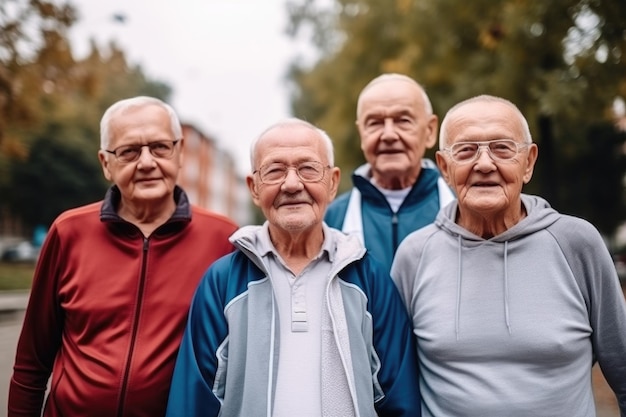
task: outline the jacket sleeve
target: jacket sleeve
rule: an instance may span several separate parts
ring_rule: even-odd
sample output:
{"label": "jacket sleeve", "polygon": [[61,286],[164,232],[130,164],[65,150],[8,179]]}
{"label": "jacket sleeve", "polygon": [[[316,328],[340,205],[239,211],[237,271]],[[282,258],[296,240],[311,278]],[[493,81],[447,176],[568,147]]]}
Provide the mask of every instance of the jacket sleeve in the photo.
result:
{"label": "jacket sleeve", "polygon": [[[616,395],[620,411],[622,417],[626,417],[626,356],[626,301],[612,259],[600,234],[590,223],[582,220],[575,224],[564,219],[550,228],[555,238],[559,243],[576,278],[586,303],[590,323],[593,330],[591,338],[594,355],[609,385]],[[566,216],[565,219],[572,219]]]}
{"label": "jacket sleeve", "polygon": [[41,415],[44,396],[55,358],[59,349],[63,325],[63,316],[57,299],[56,290],[60,255],[58,254],[60,246],[58,231],[54,225],[50,230],[43,246],[36,266],[29,300],[24,319],[22,330],[18,340],[13,375],[10,382],[8,404],[8,417],[37,417]]}
{"label": "jacket sleeve", "polygon": [[380,359],[380,369],[378,377],[384,396],[381,400],[374,403],[379,417],[419,417],[421,413],[421,398],[419,390],[419,375],[415,339],[406,309],[402,301],[399,293],[389,274],[379,264],[372,262],[373,272],[369,274],[373,294],[370,298],[374,329],[374,347]]}
{"label": "jacket sleeve", "polygon": [[215,417],[219,414],[221,403],[218,397],[222,383],[216,383],[218,369],[223,371],[219,378],[224,380],[226,366],[224,362],[225,356],[218,359],[219,351],[225,348],[227,336],[227,324],[224,314],[224,304],[218,280],[220,266],[224,263],[222,258],[211,266],[202,279],[193,297],[186,327],[178,354],[171,385],[166,416],[171,417]]}

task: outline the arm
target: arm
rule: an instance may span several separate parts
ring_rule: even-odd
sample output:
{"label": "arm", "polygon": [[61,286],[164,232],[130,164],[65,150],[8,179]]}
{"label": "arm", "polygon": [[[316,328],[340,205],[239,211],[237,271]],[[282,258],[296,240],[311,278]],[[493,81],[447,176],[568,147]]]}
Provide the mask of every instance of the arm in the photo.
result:
{"label": "arm", "polygon": [[[226,319],[224,315],[224,307],[217,280],[219,267],[223,262],[218,261],[207,272],[201,281],[192,300],[188,320],[179,351],[171,385],[166,417],[183,417],[218,416],[221,404],[214,391],[215,381],[218,370],[225,373],[220,376],[222,381],[217,390],[224,385],[226,364],[218,362],[218,352],[224,347],[228,332]],[[223,392],[218,394],[223,398]],[[224,362],[225,357],[219,359]]]}
{"label": "arm", "polygon": [[626,303],[612,259],[598,231],[588,222],[581,222],[574,225],[570,222],[563,221],[555,223],[553,234],[561,246],[576,278],[586,303],[590,322],[593,332],[591,340],[595,357],[608,383],[616,395],[622,417],[626,417],[626,356]]}
{"label": "arm", "polygon": [[388,273],[376,264],[374,272],[370,274],[374,297],[370,299],[374,326],[374,347],[380,359],[381,367],[378,377],[385,396],[375,404],[378,415],[382,417],[417,417],[421,415],[421,399],[419,389],[417,355],[415,340],[409,318],[399,293]]}
{"label": "arm", "polygon": [[60,241],[57,228],[53,225],[42,248],[35,271],[28,305],[26,311],[22,329],[18,342],[13,375],[10,382],[8,405],[8,417],[37,417],[41,415],[43,401],[53,364],[60,346],[63,327],[63,315],[57,299],[58,268],[60,264]]}

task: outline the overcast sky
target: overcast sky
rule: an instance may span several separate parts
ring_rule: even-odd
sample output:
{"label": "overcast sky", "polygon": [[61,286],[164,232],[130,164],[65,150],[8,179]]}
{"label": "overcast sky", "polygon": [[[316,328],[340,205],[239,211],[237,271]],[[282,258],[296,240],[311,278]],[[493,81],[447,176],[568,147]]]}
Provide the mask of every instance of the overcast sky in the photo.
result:
{"label": "overcast sky", "polygon": [[[192,123],[206,134],[215,138],[219,147],[230,152],[236,160],[240,173],[247,173],[249,169],[248,144],[268,125],[289,115],[288,99],[283,79],[290,59],[296,55],[296,46],[284,33],[287,21],[284,0],[180,0],[176,1],[150,0],[70,0],[79,11],[80,19],[71,30],[70,35],[73,47],[79,58],[87,52],[89,38],[93,38],[104,48],[112,38],[125,52],[130,64],[139,64],[149,77],[169,84],[174,90],[172,102],[182,121]],[[114,20],[116,15],[125,17],[123,21]]]}

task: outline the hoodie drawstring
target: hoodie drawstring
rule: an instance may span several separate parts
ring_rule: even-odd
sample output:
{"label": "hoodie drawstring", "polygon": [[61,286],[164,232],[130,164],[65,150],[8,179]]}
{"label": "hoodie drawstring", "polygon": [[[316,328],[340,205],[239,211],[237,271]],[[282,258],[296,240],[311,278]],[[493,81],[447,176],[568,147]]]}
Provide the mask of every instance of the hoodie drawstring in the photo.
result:
{"label": "hoodie drawstring", "polygon": [[459,340],[460,314],[461,293],[462,275],[462,250],[461,246],[462,244],[461,235],[457,235],[458,243],[458,257],[457,280],[457,288],[456,307],[455,324],[455,328],[456,340]]}
{"label": "hoodie drawstring", "polygon": [[504,299],[505,321],[509,334],[512,334],[509,312],[509,293],[508,272],[508,241],[504,241]]}
{"label": "hoodie drawstring", "polygon": [[[462,239],[461,235],[457,235],[458,246],[457,273],[457,287],[455,321],[455,330],[456,340],[459,340],[460,326],[461,304],[462,272]],[[503,296],[504,300],[504,307],[505,323],[509,334],[512,334],[511,321],[510,323],[509,300],[508,259],[508,241],[504,241],[504,260],[503,264],[504,268],[504,283],[503,281],[504,292]]]}

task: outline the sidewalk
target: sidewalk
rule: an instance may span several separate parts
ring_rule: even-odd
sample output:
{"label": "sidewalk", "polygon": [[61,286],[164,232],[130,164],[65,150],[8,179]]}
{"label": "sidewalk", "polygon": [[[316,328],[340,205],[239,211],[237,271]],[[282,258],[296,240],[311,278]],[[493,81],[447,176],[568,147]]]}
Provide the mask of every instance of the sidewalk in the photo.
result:
{"label": "sidewalk", "polygon": [[28,301],[29,294],[29,290],[16,290],[14,291],[0,291],[0,313],[10,312],[17,311],[25,309]]}

